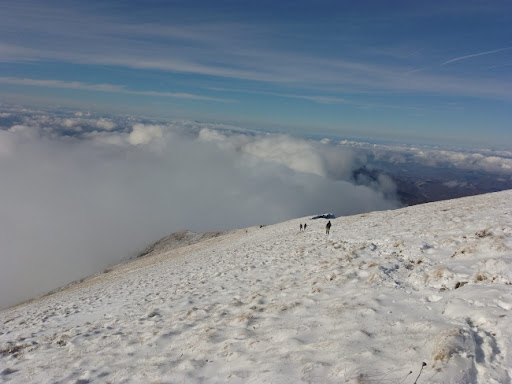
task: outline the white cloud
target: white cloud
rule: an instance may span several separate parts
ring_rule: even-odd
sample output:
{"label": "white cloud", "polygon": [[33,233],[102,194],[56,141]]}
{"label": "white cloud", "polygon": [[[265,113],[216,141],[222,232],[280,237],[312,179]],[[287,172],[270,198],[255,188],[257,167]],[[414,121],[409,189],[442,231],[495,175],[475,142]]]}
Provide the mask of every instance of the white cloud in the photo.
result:
{"label": "white cloud", "polygon": [[512,172],[512,159],[493,156],[487,156],[480,153],[472,153],[451,151],[439,150],[429,150],[425,151],[419,151],[416,153],[413,152],[413,156],[419,161],[432,166],[449,165],[458,168],[480,170],[499,173],[508,173]]}
{"label": "white cloud", "polygon": [[133,145],[147,144],[154,139],[163,137],[163,131],[161,126],[157,125],[147,125],[139,123],[133,126],[133,129],[128,138],[128,142]]}
{"label": "white cloud", "polygon": [[503,159],[502,157],[494,156],[484,156],[481,160],[482,167],[485,169],[492,170],[498,169],[498,170],[506,172],[512,172],[512,159]]}
{"label": "white cloud", "polygon": [[265,161],[284,165],[293,170],[298,172],[302,172],[324,177],[327,176],[324,167],[323,159],[311,142],[282,135],[273,135],[271,136],[264,136],[246,144],[243,148],[243,152],[257,157]]}
{"label": "white cloud", "polygon": [[81,124],[83,123],[81,119],[73,118],[62,119],[61,125],[71,131],[77,132],[81,132],[82,130]]}
{"label": "white cloud", "polygon": [[482,171],[503,174],[508,174],[512,173],[512,157],[509,152],[505,151],[498,152],[488,151],[473,151],[467,150],[463,151],[449,150],[427,147],[417,148],[419,147],[400,145],[381,145],[344,141],[338,143],[344,147],[354,148],[373,155],[378,160],[397,164],[411,162],[433,167],[450,167],[468,170]]}
{"label": "white cloud", "polygon": [[110,131],[114,129],[115,127],[115,123],[108,119],[102,118],[96,122],[96,126],[101,129],[108,131]]}
{"label": "white cloud", "polygon": [[11,156],[13,150],[12,145],[11,134],[7,131],[0,130],[0,157],[4,157]]}
{"label": "white cloud", "polygon": [[63,126],[67,128],[71,128],[79,124],[79,120],[75,119],[64,119],[62,123]]}
{"label": "white cloud", "polygon": [[40,131],[38,127],[34,127],[25,125],[14,125],[8,129],[8,132],[19,134],[21,136],[29,138],[37,137],[40,135]]}
{"label": "white cloud", "polygon": [[452,180],[444,183],[442,184],[450,188],[460,188],[465,187],[469,184],[466,182],[461,182],[456,180]]}
{"label": "white cloud", "polygon": [[60,125],[54,116],[41,115],[32,119],[34,126],[16,126],[7,131],[0,131],[0,152],[2,156],[0,201],[8,203],[0,205],[0,241],[2,245],[0,277],[0,291],[9,293],[2,296],[0,307],[24,299],[100,270],[138,252],[161,236],[185,228],[199,231],[236,228],[271,223],[295,217],[331,212],[341,215],[397,207],[397,202],[389,199],[383,183],[378,182],[368,186],[355,185],[345,179],[337,179],[331,174],[337,152],[341,161],[350,163],[350,150],[344,156],[338,148],[282,135],[248,135],[220,133],[212,129],[202,130],[207,124],[192,123],[193,131],[185,123],[164,125],[136,123],[130,131],[83,131],[74,136],[60,137],[55,131]]}
{"label": "white cloud", "polygon": [[114,147],[126,147],[128,142],[129,135],[124,133],[103,131],[94,131],[90,132],[87,132],[82,135],[83,138],[89,140],[94,145]]}
{"label": "white cloud", "polygon": [[228,138],[225,134],[219,131],[208,127],[200,129],[198,137],[199,140],[205,142],[210,142],[214,143],[218,146],[224,150],[237,151],[241,151],[244,145],[250,141],[249,137],[242,135],[232,135]]}
{"label": "white cloud", "polygon": [[216,143],[220,148],[251,156],[262,161],[285,166],[291,170],[315,175],[335,180],[350,180],[354,169],[358,168],[366,161],[364,157],[347,148],[340,149],[330,145],[328,141],[317,142],[287,135],[267,134],[258,134],[249,136],[245,134],[226,134],[210,128],[202,128],[199,134],[199,140]]}

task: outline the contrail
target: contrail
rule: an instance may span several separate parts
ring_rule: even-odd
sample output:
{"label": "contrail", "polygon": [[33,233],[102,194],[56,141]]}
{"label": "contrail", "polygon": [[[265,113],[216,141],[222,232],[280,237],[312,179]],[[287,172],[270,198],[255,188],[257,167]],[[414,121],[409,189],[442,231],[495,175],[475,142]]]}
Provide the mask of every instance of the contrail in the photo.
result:
{"label": "contrail", "polygon": [[503,51],[512,49],[512,47],[505,47],[507,48],[503,48],[489,51],[472,54],[451,59],[441,64],[442,65],[447,65],[447,64],[466,59],[474,57],[486,55],[501,52]]}

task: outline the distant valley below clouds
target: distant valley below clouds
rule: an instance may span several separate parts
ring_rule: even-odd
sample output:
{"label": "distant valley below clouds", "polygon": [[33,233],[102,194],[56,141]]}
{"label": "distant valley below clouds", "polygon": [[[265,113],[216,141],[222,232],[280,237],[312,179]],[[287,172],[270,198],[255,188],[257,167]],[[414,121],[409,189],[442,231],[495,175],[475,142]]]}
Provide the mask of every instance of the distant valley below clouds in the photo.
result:
{"label": "distant valley below clouds", "polygon": [[[380,171],[385,172],[391,177],[396,186],[397,197],[404,206],[420,204],[494,192],[512,189],[512,178],[506,175],[479,170],[469,170],[452,167],[439,167],[425,166],[415,163],[408,164],[380,164]],[[370,178],[377,173],[362,169],[354,172],[355,179],[363,174]]]}

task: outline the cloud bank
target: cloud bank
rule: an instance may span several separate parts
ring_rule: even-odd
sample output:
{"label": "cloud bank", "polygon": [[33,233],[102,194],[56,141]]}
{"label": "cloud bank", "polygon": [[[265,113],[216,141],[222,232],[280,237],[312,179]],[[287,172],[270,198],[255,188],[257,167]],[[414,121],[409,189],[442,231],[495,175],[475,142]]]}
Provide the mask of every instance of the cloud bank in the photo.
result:
{"label": "cloud bank", "polygon": [[135,255],[160,237],[181,229],[200,231],[230,229],[277,222],[292,218],[326,212],[344,215],[398,207],[392,182],[384,176],[358,183],[353,180],[353,171],[365,165],[366,158],[349,148],[282,135],[255,134],[230,127],[192,122],[157,123],[131,118],[118,119],[81,113],[63,115],[33,111],[6,114],[0,122],[0,200],[0,241],[2,245],[0,277],[0,308],[7,307],[103,269]]}
{"label": "cloud bank", "polygon": [[450,167],[448,168],[487,172],[505,175],[512,175],[512,152],[508,151],[498,151],[490,149],[470,150],[449,150],[436,147],[420,147],[412,145],[380,145],[344,140],[337,143],[342,147],[352,149],[370,156],[375,160],[385,162],[390,164],[413,163],[435,168]]}

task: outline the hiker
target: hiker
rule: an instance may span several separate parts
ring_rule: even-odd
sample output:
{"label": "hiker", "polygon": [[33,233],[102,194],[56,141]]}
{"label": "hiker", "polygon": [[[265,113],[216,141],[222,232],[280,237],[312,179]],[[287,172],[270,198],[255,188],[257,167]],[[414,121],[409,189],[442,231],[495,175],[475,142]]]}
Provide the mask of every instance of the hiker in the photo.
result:
{"label": "hiker", "polygon": [[304,227],[304,232],[306,229],[307,225],[305,222],[303,229]]}
{"label": "hiker", "polygon": [[302,222],[300,225],[300,231],[302,231],[303,227]]}
{"label": "hiker", "polygon": [[326,226],[326,234],[329,234],[331,226],[331,224],[330,220],[329,220]]}

